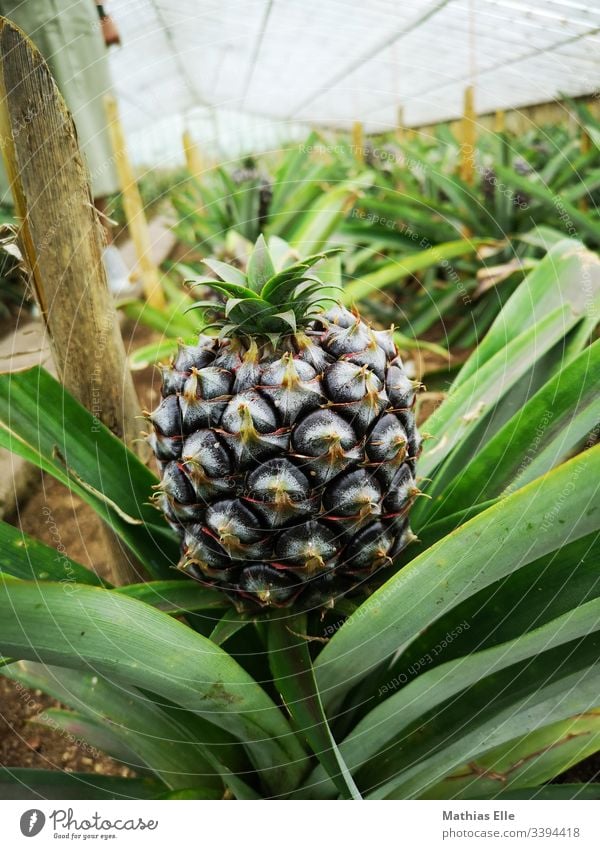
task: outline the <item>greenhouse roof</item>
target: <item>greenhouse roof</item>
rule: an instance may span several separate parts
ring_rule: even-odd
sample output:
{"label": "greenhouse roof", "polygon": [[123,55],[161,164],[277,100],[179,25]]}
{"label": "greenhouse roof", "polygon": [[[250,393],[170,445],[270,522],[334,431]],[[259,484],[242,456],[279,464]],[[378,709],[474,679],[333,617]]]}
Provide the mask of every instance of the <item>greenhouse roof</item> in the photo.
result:
{"label": "greenhouse roof", "polygon": [[296,123],[345,128],[360,120],[368,131],[381,131],[397,126],[399,106],[406,126],[418,126],[460,116],[465,86],[474,81],[478,114],[544,102],[565,95],[590,94],[600,88],[600,3],[571,0],[413,0],[402,3],[395,0],[169,0],[133,0],[113,5],[124,46],[112,52],[111,60],[125,125],[128,132],[144,130],[169,115],[184,115],[200,109],[248,114],[284,126]]}

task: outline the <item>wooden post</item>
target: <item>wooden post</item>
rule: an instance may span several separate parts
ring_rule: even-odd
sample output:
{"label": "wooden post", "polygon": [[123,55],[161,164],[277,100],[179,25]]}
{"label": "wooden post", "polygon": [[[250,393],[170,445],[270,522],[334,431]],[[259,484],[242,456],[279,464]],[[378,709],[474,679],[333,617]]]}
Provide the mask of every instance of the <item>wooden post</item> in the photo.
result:
{"label": "wooden post", "polygon": [[185,130],[182,138],[186,165],[189,172],[192,177],[199,179],[203,173],[204,169],[201,155],[189,131]]}
{"label": "wooden post", "polygon": [[[94,207],[85,166],[78,145],[73,121],[40,53],[20,30],[6,19],[0,20],[0,141],[17,214],[22,220],[20,236],[23,251],[30,265],[34,290],[48,334],[58,376],[68,391],[101,421],[133,447],[133,440],[139,436],[139,407],[102,261],[102,227]],[[116,582],[123,583],[139,579],[139,571],[128,560],[122,546],[112,532],[106,528],[106,543],[111,554]]]}
{"label": "wooden post", "polygon": [[494,133],[501,133],[505,131],[505,110],[496,110],[494,118]]}
{"label": "wooden post", "polygon": [[470,184],[473,183],[474,177],[476,132],[474,98],[474,86],[469,86],[465,89],[464,96],[464,104],[463,117],[461,123],[461,150],[460,173],[461,179]]}
{"label": "wooden post", "polygon": [[364,129],[363,124],[357,121],[353,123],[352,132],[352,144],[354,156],[358,162],[362,163],[365,159],[365,152]]}
{"label": "wooden post", "polygon": [[129,159],[124,133],[120,122],[116,100],[110,94],[104,97],[110,135],[114,152],[115,164],[123,197],[123,204],[128,227],[136,252],[137,258],[141,272],[144,294],[148,304],[159,309],[164,308],[165,300],[160,284],[159,272],[152,258],[152,246],[148,225],[133,168]]}

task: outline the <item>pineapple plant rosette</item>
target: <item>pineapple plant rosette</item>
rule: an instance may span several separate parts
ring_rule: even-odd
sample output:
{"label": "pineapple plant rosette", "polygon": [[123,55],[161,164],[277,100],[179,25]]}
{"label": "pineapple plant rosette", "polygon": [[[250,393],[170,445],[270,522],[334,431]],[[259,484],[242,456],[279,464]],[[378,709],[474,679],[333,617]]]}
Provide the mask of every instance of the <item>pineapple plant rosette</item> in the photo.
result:
{"label": "pineapple plant rosette", "polygon": [[[188,401],[221,407],[217,420],[168,437],[161,429],[150,436],[157,450],[177,452],[204,429],[240,464],[239,491],[179,505],[171,527],[147,499],[154,485],[157,501],[169,496],[164,483],[41,368],[0,375],[0,443],[50,474],[96,511],[151,580],[116,588],[79,563],[8,524],[0,521],[0,673],[21,687],[45,691],[64,707],[46,709],[35,720],[83,740],[136,771],[131,778],[1,766],[0,798],[359,799],[600,798],[600,784],[548,783],[600,748],[600,584],[598,580],[600,447],[596,444],[599,420],[600,340],[592,341],[600,306],[599,259],[572,239],[554,246],[508,300],[487,335],[453,380],[451,391],[425,423],[430,436],[416,467],[428,496],[413,504],[409,518],[418,538],[380,569],[384,584],[374,588],[379,553],[366,570],[371,592],[365,600],[340,596],[366,575],[344,573],[358,512],[342,518],[345,547],[329,561],[325,555],[296,563],[232,558],[221,541],[243,546],[264,545],[268,512],[247,504],[261,530],[256,541],[242,539],[240,514],[219,511],[221,528],[211,526],[213,504],[248,499],[247,480],[274,460],[312,466],[323,454],[297,456],[286,412],[267,400],[278,428],[253,426],[257,440],[289,429],[289,447],[267,441],[267,454],[248,453],[241,437],[225,440],[224,411],[248,389],[210,398],[183,389],[229,347],[248,353],[255,373],[301,365],[297,350],[275,350],[303,332],[325,361],[318,375],[339,363],[364,369],[347,354],[326,351],[324,340],[365,326],[328,303],[306,303],[300,318],[315,310],[304,329],[278,327],[274,338],[242,336],[236,343],[213,338],[210,362],[166,370],[166,398],[177,398],[181,417]],[[363,452],[349,463],[374,474],[397,474],[390,459],[362,461],[377,423],[392,414],[410,440],[410,409],[381,410],[375,416],[360,404],[358,443]],[[173,567],[207,536],[236,578],[208,576],[198,562],[199,581],[191,581]],[[239,592],[240,573],[256,561],[296,585],[282,597],[263,582],[257,594]],[[404,518],[385,508],[387,488],[379,512],[364,517],[365,526],[380,521],[405,535]],[[315,510],[271,531],[275,538],[313,522],[333,525]],[[302,410],[296,421],[338,410],[319,401],[315,410]],[[314,488],[320,495],[345,474],[346,468]],[[414,477],[410,447],[397,463]],[[252,383],[276,394],[284,380],[273,384]],[[211,474],[205,476],[219,485],[230,476]],[[267,350],[274,361],[260,366]],[[341,416],[354,429],[354,415]]]}
{"label": "pineapple plant rosette", "polygon": [[208,286],[227,297],[222,307],[209,301],[198,304],[213,314],[211,326],[220,330],[218,338],[201,335],[197,346],[181,346],[172,363],[163,369],[163,401],[149,417],[154,429],[149,439],[163,476],[154,499],[182,540],[181,569],[197,580],[226,590],[239,607],[330,604],[393,561],[411,537],[407,514],[418,491],[414,475],[421,444],[413,411],[415,391],[403,368],[391,331],[375,330],[335,300],[333,290],[318,277],[318,266],[337,252],[332,250],[297,262],[284,242],[274,240],[281,264],[277,268],[262,236],[249,259],[247,274],[213,259],[206,263],[220,279],[204,278],[195,284]]}

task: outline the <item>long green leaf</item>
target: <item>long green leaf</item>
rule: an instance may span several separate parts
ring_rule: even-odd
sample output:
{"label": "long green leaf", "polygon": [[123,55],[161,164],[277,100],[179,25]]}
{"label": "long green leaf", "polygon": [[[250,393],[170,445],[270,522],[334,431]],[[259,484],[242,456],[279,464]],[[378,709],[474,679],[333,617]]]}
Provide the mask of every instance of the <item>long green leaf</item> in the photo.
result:
{"label": "long green leaf", "polygon": [[230,607],[230,603],[222,593],[195,582],[176,580],[170,581],[156,581],[138,584],[132,584],[116,588],[115,592],[151,605],[158,609],[173,615],[179,615],[189,612],[205,610],[219,610]]}
{"label": "long green leaf", "polygon": [[422,798],[445,799],[481,799],[496,798],[498,794],[524,787],[534,787],[549,781],[600,749],[600,711],[592,710],[583,715],[571,717],[558,723],[544,727],[534,733],[525,735],[488,752],[476,760],[462,766],[424,794]]}
{"label": "long green leaf", "polygon": [[199,786],[222,787],[212,763],[216,751],[227,762],[233,739],[206,722],[201,728],[202,736],[195,740],[189,733],[184,724],[163,711],[160,706],[123,681],[114,682],[99,674],[81,674],[80,670],[60,668],[27,662],[22,662],[2,670],[2,674],[32,689],[40,689],[85,716],[87,720],[100,728],[93,733],[95,741],[89,740],[92,745],[102,746],[100,741],[103,729],[129,752],[133,753],[135,759],[129,762],[130,766],[142,765],[152,771],[171,789]]}
{"label": "long green leaf", "polygon": [[78,494],[111,526],[142,562],[154,578],[173,578],[171,566],[178,561],[179,553],[176,537],[156,510],[147,503],[157,479],[125,445],[66,392],[60,383],[38,366],[27,371],[0,375],[0,445],[32,462]]}
{"label": "long green leaf", "polygon": [[462,385],[477,371],[518,336],[561,307],[568,306],[574,317],[580,319],[591,313],[597,314],[598,300],[600,296],[600,259],[576,240],[564,239],[551,247],[547,254],[521,284],[506,303],[484,339],[464,365],[454,384],[454,390]]}
{"label": "long green leaf", "polygon": [[210,640],[217,645],[221,646],[242,629],[248,625],[251,621],[247,614],[239,613],[232,609],[228,609],[216,623],[210,634]]}
{"label": "long green leaf", "polygon": [[195,787],[175,790],[164,793],[158,795],[157,798],[163,800],[210,800],[215,801],[223,798],[222,794],[209,788],[203,788]]}
{"label": "long green leaf", "polygon": [[[27,580],[49,581],[58,581],[64,584],[88,584],[94,586],[110,586],[93,572],[67,556],[65,552],[45,545],[17,528],[4,522],[0,522],[0,571],[15,577]],[[43,522],[53,523],[52,515],[49,511]]]}
{"label": "long green leaf", "polygon": [[[600,485],[600,446],[596,446],[481,513],[411,562],[372,595],[336,633],[318,657],[315,667],[318,685],[327,704],[335,706],[355,682],[409,642],[429,624],[472,594],[538,558],[600,528],[600,508],[593,505]],[[570,497],[562,495],[568,485]]]}
{"label": "long green leaf", "polygon": [[[441,497],[455,511],[469,506],[476,501],[491,499],[505,492],[511,492],[553,468],[573,449],[600,420],[600,396],[597,389],[600,384],[600,340],[598,340],[544,386],[486,445]],[[436,487],[427,490],[434,495]]]}
{"label": "long green leaf", "polygon": [[499,178],[508,185],[530,195],[542,204],[546,211],[552,214],[554,226],[559,226],[567,218],[580,229],[581,233],[592,237],[595,241],[600,241],[600,223],[592,216],[583,212],[564,198],[561,194],[557,195],[549,188],[542,183],[528,177],[518,175],[515,171],[495,163],[494,168]]}
{"label": "long green leaf", "polygon": [[144,301],[135,300],[126,302],[120,306],[120,310],[130,319],[170,338],[187,337],[199,333],[200,323],[193,314],[187,313],[178,308],[163,311],[151,306]]}
{"label": "long green leaf", "polygon": [[266,226],[266,230],[270,237],[276,235],[289,240],[293,234],[311,215],[312,208],[327,191],[330,181],[343,179],[344,175],[340,173],[335,174],[329,164],[319,162],[309,164],[304,173],[294,173],[285,188],[289,190],[286,199],[285,204],[278,209],[276,204],[271,204],[269,211],[269,219]]}
{"label": "long green leaf", "polygon": [[[430,477],[455,448],[469,436],[483,419],[532,368],[541,357],[562,339],[575,320],[567,305],[556,309],[532,328],[526,330],[488,360],[468,380],[453,386],[446,400],[429,418],[426,426],[431,438],[419,461],[418,472],[424,478]],[[424,510],[417,508],[415,512],[418,516]]]}
{"label": "long green leaf", "polygon": [[[486,752],[525,734],[534,734],[546,726],[593,709],[597,701],[600,678],[599,650],[600,640],[597,634],[544,653],[525,663],[513,665],[498,675],[490,676],[466,691],[456,700],[437,713],[430,726],[429,738],[415,746],[408,760],[404,753],[398,761],[391,750],[387,753],[394,762],[390,779],[372,793],[372,798],[411,798],[420,796],[430,787],[466,760],[471,761]],[[377,768],[377,783],[386,770],[380,762]]]}
{"label": "long green leaf", "polygon": [[480,244],[485,243],[485,239],[465,239],[440,244],[426,249],[417,253],[404,255],[388,263],[378,270],[344,286],[343,300],[345,304],[350,304],[371,296],[377,291],[399,282],[407,276],[423,270],[429,267],[438,265],[445,261],[474,252]]}
{"label": "long green leaf", "polygon": [[309,135],[305,142],[286,150],[281,164],[277,170],[273,188],[273,194],[270,207],[272,215],[278,215],[287,204],[288,197],[292,193],[299,174],[303,174],[312,152],[319,140],[319,136],[313,131]]}
{"label": "long green leaf", "polygon": [[448,350],[439,344],[420,339],[413,339],[399,332],[394,332],[394,341],[400,350],[421,350],[428,351],[446,359],[451,359],[451,355]]}
{"label": "long green leaf", "polygon": [[[519,662],[528,662],[543,652],[562,646],[600,629],[600,600],[596,598],[524,635],[492,647],[456,658],[424,672],[404,686],[398,683],[408,677],[390,671],[387,682],[382,689],[393,693],[362,718],[340,745],[341,752],[353,773],[363,764],[376,756],[378,752],[383,751],[397,738],[429,712],[433,716],[442,704],[451,704],[467,688],[476,686],[488,676],[493,677]],[[316,770],[305,785],[314,786],[322,793],[327,792],[323,772]],[[472,711],[476,718],[475,706],[463,709],[465,717]]]}
{"label": "long green leaf", "polygon": [[322,250],[326,245],[330,237],[341,222],[348,206],[352,203],[359,192],[368,187],[372,180],[368,172],[355,179],[342,183],[332,188],[321,196],[306,212],[301,220],[287,236],[288,240],[304,254],[312,254]]}
{"label": "long green leaf", "polygon": [[430,672],[440,665],[514,640],[559,618],[600,595],[600,577],[596,566],[600,553],[600,534],[596,532],[583,537],[537,559],[507,576],[483,588],[433,622],[402,651],[396,654],[391,664],[379,667],[352,692],[352,698],[345,705],[347,710],[357,705],[359,720],[380,702],[425,672]]}
{"label": "long green leaf", "polygon": [[225,652],[181,623],[147,605],[110,591],[82,586],[68,599],[61,585],[44,583],[43,589],[28,582],[13,581],[0,588],[0,652],[6,655],[74,668],[93,668],[107,677],[118,676],[132,685],[165,697],[229,732],[243,742],[267,785],[277,791],[292,789],[299,779],[303,766],[303,750],[282,714],[258,684]]}
{"label": "long green leaf", "polygon": [[4,800],[14,799],[19,800],[32,799],[81,800],[87,799],[96,800],[155,799],[165,786],[151,778],[124,778],[98,775],[94,773],[72,773],[57,771],[23,768],[0,767],[0,798]]}
{"label": "long green leaf", "polygon": [[[516,571],[485,587],[436,620],[408,646],[406,650],[396,655],[391,666],[378,670],[377,685],[379,692],[389,693],[390,688],[386,686],[393,676],[411,680],[425,668],[429,670],[440,664],[516,639],[555,620],[600,595],[600,577],[596,565],[600,556],[600,533],[594,532],[536,559]],[[426,657],[426,664],[418,663]]]}
{"label": "long green leaf", "polygon": [[[168,338],[155,343],[148,344],[135,349],[128,357],[129,366],[133,371],[145,369],[158,363],[167,361],[177,353],[177,342],[176,338]],[[194,344],[195,340],[192,336],[186,335],[184,338],[184,344]]]}
{"label": "long green leaf", "polygon": [[101,724],[79,712],[55,708],[47,708],[40,714],[32,718],[32,723],[59,733],[70,742],[74,742],[81,751],[87,751],[92,757],[97,756],[98,752],[104,753],[117,760],[128,767],[137,771],[146,771],[146,766],[140,759],[133,750],[129,749],[126,744],[111,732],[107,724]]}
{"label": "long green leaf", "polygon": [[361,799],[360,794],[344,761],[329,727],[315,679],[307,641],[302,635],[306,630],[306,616],[298,615],[289,620],[274,617],[270,623],[269,657],[275,683],[300,732],[305,735],[313,751],[344,799]]}
{"label": "long green leaf", "polygon": [[480,502],[468,508],[457,511],[441,518],[430,519],[422,525],[414,523],[411,516],[411,527],[417,531],[417,539],[396,558],[396,562],[403,565],[413,559],[422,551],[445,537],[475,516],[492,506],[499,499],[495,499],[487,502]]}
{"label": "long green leaf", "polygon": [[564,784],[544,785],[539,787],[516,790],[509,790],[504,793],[498,794],[495,798],[499,800],[517,800],[521,799],[544,800],[596,800],[600,799],[600,783],[582,783],[568,784]]}

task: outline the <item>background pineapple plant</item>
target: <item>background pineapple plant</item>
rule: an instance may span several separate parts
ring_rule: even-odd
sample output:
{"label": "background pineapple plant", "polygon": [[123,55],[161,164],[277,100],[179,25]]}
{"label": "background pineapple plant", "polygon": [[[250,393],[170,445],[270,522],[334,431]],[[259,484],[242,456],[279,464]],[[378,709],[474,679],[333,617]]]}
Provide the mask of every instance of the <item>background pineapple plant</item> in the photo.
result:
{"label": "background pineapple plant", "polygon": [[[391,564],[410,538],[407,513],[416,495],[415,466],[421,444],[414,417],[414,389],[404,370],[390,331],[375,330],[337,302],[314,268],[336,251],[297,261],[285,243],[275,240],[280,262],[276,268],[262,236],[249,260],[247,275],[216,260],[206,262],[221,279],[205,278],[199,282],[227,295],[211,324],[221,329],[219,338],[203,335],[196,346],[181,346],[176,357],[163,371],[163,402],[149,417],[154,429],[149,441],[161,466],[162,479],[155,500],[182,539],[181,569],[207,585],[215,584],[229,593],[240,608],[248,605],[327,604],[357,586],[380,568]],[[203,304],[215,312],[214,303]]]}
{"label": "background pineapple plant", "polygon": [[[200,272],[199,252],[244,260],[260,230],[310,252],[325,248],[333,238],[349,245],[342,262],[349,283],[343,296],[345,303],[359,303],[363,316],[389,324],[389,296],[395,301],[394,320],[403,336],[403,349],[419,348],[445,354],[440,342],[448,348],[469,349],[483,338],[502,306],[548,247],[569,235],[564,216],[557,215],[557,195],[585,244],[596,249],[600,242],[597,172],[600,154],[595,144],[586,152],[579,151],[580,139],[562,126],[549,125],[520,136],[509,133],[481,133],[475,150],[476,184],[466,185],[456,173],[460,155],[460,140],[444,125],[430,134],[398,139],[384,136],[373,140],[366,163],[358,163],[342,139],[327,156],[317,154],[319,147],[329,149],[327,137],[312,132],[303,144],[259,159],[260,167],[270,174],[272,196],[267,215],[257,215],[258,199],[249,191],[241,191],[235,180],[237,172],[218,167],[200,181],[189,179],[171,197],[178,219],[177,236],[189,249],[185,264],[175,267],[184,276]],[[595,139],[600,124],[581,103],[569,103],[585,133]],[[191,320],[187,332],[171,310],[159,329],[169,336],[188,335],[195,329]],[[134,318],[157,326],[157,317],[130,303],[123,308]],[[182,298],[180,285],[174,288],[172,305]],[[385,288],[390,294],[385,300],[377,293]]]}

